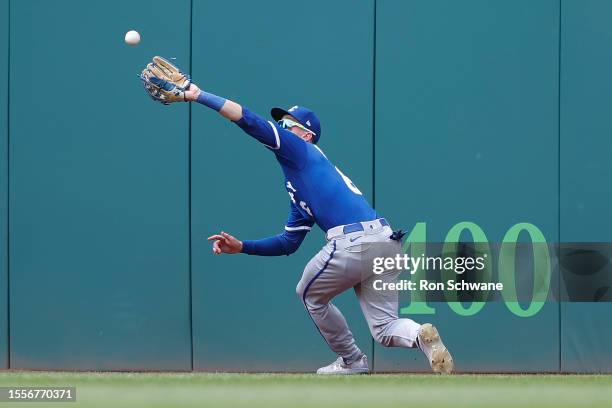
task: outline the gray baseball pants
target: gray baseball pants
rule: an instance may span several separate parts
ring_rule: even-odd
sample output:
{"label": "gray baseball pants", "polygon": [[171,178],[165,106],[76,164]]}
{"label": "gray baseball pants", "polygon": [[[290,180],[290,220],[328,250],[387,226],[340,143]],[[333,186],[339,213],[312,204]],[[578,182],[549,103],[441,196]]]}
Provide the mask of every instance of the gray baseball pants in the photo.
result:
{"label": "gray baseball pants", "polygon": [[363,352],[359,349],[343,315],[331,302],[334,297],[350,288],[354,289],[373,338],[383,346],[412,348],[416,346],[416,338],[421,325],[412,320],[398,317],[398,292],[389,290],[375,290],[374,281],[395,282],[400,271],[394,270],[379,275],[373,274],[373,262],[376,257],[393,257],[401,251],[401,243],[390,238],[392,231],[389,226],[384,226],[377,220],[361,223],[364,230],[331,236],[328,231],[328,242],[306,265],[301,279],[297,286],[296,291],[318,329],[332,350],[347,361],[354,361],[362,357]]}

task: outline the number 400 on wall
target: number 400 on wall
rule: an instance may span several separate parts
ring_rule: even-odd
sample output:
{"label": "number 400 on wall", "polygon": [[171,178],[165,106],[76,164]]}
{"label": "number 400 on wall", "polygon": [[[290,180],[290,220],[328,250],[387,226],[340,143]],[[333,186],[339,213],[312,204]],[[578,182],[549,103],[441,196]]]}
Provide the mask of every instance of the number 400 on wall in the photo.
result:
{"label": "number 400 on wall", "polygon": [[[514,314],[520,317],[528,317],[533,316],[541,310],[548,296],[550,288],[551,266],[549,250],[544,235],[535,225],[528,223],[518,223],[511,227],[506,233],[501,243],[497,265],[499,276],[499,282],[503,283],[502,297],[507,308]],[[529,236],[532,244],[533,254],[533,268],[534,284],[530,303],[525,308],[518,303],[515,278],[516,270],[516,248],[520,232],[526,232]],[[457,247],[461,234],[466,230],[471,234],[473,242],[480,252],[491,254],[489,242],[483,230],[475,222],[459,222],[451,228],[445,237],[443,253],[456,253]],[[427,230],[425,222],[418,222],[407,236],[402,248],[403,252],[412,257],[422,256],[426,252]],[[410,303],[406,306],[400,308],[400,313],[404,315],[427,314],[435,314],[436,309],[427,302],[426,292],[416,287],[411,293]],[[486,301],[473,301],[467,306],[459,300],[455,291],[445,291],[444,293],[448,306],[457,314],[463,316],[473,316],[485,307]],[[490,260],[483,272],[485,279],[490,280],[492,273],[492,257],[488,256]],[[425,270],[419,269],[413,274],[411,279],[417,281],[425,278]]]}

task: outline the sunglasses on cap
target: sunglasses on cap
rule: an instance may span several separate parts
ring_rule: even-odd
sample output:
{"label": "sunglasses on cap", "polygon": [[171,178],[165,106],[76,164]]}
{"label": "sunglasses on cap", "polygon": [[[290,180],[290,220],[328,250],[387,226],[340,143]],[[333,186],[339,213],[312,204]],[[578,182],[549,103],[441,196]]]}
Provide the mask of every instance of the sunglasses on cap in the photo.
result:
{"label": "sunglasses on cap", "polygon": [[301,129],[310,133],[314,135],[316,135],[315,133],[301,124],[297,122],[287,118],[285,118],[278,121],[278,123],[282,129],[289,129],[295,126],[301,128]]}

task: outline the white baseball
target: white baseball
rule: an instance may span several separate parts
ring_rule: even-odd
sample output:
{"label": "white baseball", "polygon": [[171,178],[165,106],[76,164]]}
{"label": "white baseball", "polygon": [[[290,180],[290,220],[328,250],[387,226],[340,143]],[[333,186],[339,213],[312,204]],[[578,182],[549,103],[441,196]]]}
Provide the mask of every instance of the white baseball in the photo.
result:
{"label": "white baseball", "polygon": [[125,43],[132,46],[138,45],[141,39],[140,35],[137,31],[133,30],[129,30],[125,35]]}

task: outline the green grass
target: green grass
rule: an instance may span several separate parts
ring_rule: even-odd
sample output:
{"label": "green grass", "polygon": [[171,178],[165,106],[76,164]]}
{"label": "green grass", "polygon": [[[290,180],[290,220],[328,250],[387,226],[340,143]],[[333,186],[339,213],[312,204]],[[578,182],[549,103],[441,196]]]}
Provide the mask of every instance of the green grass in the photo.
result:
{"label": "green grass", "polygon": [[[103,407],[108,408],[135,407],[247,407],[251,408],[294,407],[404,407],[411,408],[460,407],[612,407],[612,376],[584,375],[463,375],[447,376],[423,375],[377,375],[353,377],[321,377],[309,374],[241,374],[187,373],[76,373],[54,372],[1,372],[0,386],[77,386],[77,403],[52,403],[50,407]],[[0,402],[0,406],[35,407],[49,406],[46,402],[13,404]]]}

